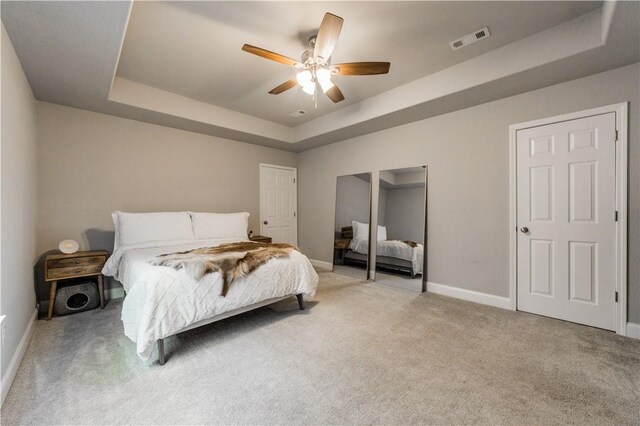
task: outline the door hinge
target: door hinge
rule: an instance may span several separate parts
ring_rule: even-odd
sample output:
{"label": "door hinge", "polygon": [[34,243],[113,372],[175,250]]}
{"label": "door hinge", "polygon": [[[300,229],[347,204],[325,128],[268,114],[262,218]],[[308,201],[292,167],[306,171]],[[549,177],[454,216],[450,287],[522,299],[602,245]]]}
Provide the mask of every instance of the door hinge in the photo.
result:
{"label": "door hinge", "polygon": [[293,183],[296,183],[296,178],[293,178]]}
{"label": "door hinge", "polygon": [[618,300],[618,291],[615,291],[615,301],[617,304]]}
{"label": "door hinge", "polygon": [[616,210],[614,214],[614,217],[616,223],[618,220],[618,211]]}
{"label": "door hinge", "polygon": [[614,141],[618,141],[618,135],[619,137],[618,130],[615,130],[615,137]]}
{"label": "door hinge", "polygon": [[293,212],[293,216],[296,217],[296,212]]}

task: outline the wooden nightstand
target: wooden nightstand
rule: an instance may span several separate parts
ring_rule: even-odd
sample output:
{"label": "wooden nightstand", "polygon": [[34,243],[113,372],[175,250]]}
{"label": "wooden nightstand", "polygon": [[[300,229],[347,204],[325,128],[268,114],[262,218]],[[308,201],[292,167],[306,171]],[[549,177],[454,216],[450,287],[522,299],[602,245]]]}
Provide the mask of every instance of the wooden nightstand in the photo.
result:
{"label": "wooden nightstand", "polygon": [[336,239],[334,242],[334,257],[340,264],[344,264],[344,255],[349,246],[351,239]]}
{"label": "wooden nightstand", "polygon": [[257,242],[266,243],[272,243],[272,238],[267,236],[255,235],[249,237],[249,240]]}
{"label": "wooden nightstand", "polygon": [[102,269],[106,261],[109,256],[109,252],[102,250],[94,251],[81,251],[71,254],[50,254],[45,257],[45,282],[51,282],[49,303],[47,320],[52,319],[54,302],[58,281],[75,278],[97,276],[101,308],[104,308],[104,284],[103,280]]}

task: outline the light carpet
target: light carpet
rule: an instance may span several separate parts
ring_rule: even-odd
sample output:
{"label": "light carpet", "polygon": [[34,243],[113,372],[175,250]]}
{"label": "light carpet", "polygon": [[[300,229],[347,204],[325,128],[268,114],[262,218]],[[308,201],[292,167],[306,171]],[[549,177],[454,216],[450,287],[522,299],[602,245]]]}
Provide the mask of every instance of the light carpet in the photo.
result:
{"label": "light carpet", "polygon": [[569,424],[638,424],[640,420],[640,342],[605,331],[533,315],[494,308],[431,294],[421,294],[373,283],[364,283],[328,272],[322,274],[318,293],[303,312],[298,310],[295,298],[167,339],[167,364],[159,367],[155,354],[147,365],[135,356],[135,345],[124,336],[119,316],[122,300],[111,301],[106,308],[37,323],[33,337],[2,410],[2,424],[339,424]]}

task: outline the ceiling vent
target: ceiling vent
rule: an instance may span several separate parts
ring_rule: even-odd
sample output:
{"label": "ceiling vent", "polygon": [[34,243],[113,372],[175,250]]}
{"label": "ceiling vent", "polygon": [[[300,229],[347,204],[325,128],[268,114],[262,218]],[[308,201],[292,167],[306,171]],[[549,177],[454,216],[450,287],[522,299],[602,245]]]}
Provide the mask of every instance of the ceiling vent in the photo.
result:
{"label": "ceiling vent", "polygon": [[450,42],[449,44],[452,50],[456,50],[473,43],[477,41],[488,37],[491,35],[489,31],[488,27],[483,27],[485,28],[480,29],[461,38]]}
{"label": "ceiling vent", "polygon": [[288,115],[295,118],[296,118],[306,114],[307,112],[303,110],[300,110],[293,112]]}

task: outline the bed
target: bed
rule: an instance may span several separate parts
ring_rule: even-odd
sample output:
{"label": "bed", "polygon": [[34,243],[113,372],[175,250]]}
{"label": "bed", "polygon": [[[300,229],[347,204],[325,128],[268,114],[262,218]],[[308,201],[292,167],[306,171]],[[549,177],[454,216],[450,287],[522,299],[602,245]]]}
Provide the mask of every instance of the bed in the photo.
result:
{"label": "bed", "polygon": [[221,214],[180,212],[172,213],[133,213],[115,212],[113,216],[116,230],[116,240],[113,253],[105,265],[103,273],[121,282],[126,293],[121,314],[125,335],[135,342],[138,357],[144,361],[148,361],[157,342],[159,362],[162,366],[165,362],[164,339],[173,335],[294,296],[298,299],[300,309],[304,309],[303,295],[314,296],[318,281],[318,276],[306,256],[294,249],[287,257],[271,259],[247,275],[233,280],[226,295],[222,296],[223,278],[220,272],[205,273],[199,280],[182,270],[152,264],[159,256],[207,247],[218,247],[241,241],[247,241],[248,213]]}
{"label": "bed", "polygon": [[[424,248],[422,244],[409,241],[391,240],[387,239],[386,227],[382,226],[378,226],[376,249],[376,267],[407,272],[414,278],[423,273],[424,253]],[[345,263],[366,264],[368,255],[369,243],[368,238],[369,234],[368,225],[353,220],[351,230],[342,230],[348,234],[352,232],[352,238],[349,244],[349,247],[344,256]]]}

